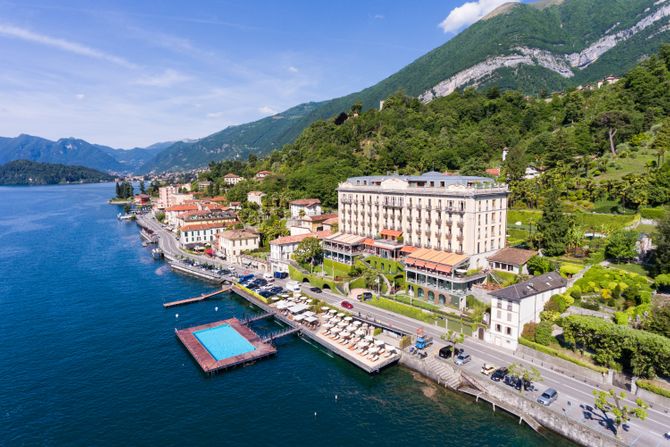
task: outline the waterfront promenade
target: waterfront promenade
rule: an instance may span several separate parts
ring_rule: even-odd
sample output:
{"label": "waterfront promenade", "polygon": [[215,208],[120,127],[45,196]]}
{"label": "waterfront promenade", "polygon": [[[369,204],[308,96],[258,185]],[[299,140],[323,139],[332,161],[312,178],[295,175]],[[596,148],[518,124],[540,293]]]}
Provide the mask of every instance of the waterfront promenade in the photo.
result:
{"label": "waterfront promenade", "polygon": [[[593,407],[593,390],[607,390],[614,387],[618,391],[627,391],[608,385],[594,385],[553,370],[550,365],[533,365],[514,355],[512,351],[505,350],[468,337],[462,345],[474,360],[464,367],[470,372],[477,373],[484,362],[504,366],[514,363],[538,367],[544,380],[537,385],[541,393],[546,387],[553,387],[559,391],[559,399],[549,408],[572,419],[577,423],[584,424],[601,433],[613,437],[612,433],[599,418],[587,419],[581,406],[587,405]],[[662,408],[648,408],[648,418],[643,421],[635,419],[629,424],[629,428],[623,435],[626,444],[632,446],[659,446],[670,445],[663,437],[663,433],[670,430],[670,410]],[[444,344],[439,337],[445,333],[443,328],[427,326],[422,322],[360,302],[355,302],[353,312],[358,312],[389,327],[408,333],[413,334],[419,326],[425,328],[427,334],[435,338],[437,347]],[[187,254],[179,250],[177,242],[173,235],[163,228],[154,219],[147,219],[143,222],[160,235],[159,243],[162,249],[173,257],[188,257],[199,262],[205,262],[229,268],[227,263],[203,256]],[[303,293],[338,307],[345,297],[327,291],[316,293],[309,291],[309,285],[303,285]],[[625,402],[630,406],[635,406],[634,400],[629,396]],[[283,285],[284,281],[277,280],[278,284]]]}

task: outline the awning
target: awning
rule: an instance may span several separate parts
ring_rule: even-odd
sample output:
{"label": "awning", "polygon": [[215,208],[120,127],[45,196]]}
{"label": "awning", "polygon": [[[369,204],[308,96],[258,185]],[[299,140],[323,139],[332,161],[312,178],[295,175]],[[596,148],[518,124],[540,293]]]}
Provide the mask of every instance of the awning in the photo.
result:
{"label": "awning", "polygon": [[290,312],[295,314],[300,313],[310,308],[308,306],[304,304],[298,304],[289,308],[289,310]]}

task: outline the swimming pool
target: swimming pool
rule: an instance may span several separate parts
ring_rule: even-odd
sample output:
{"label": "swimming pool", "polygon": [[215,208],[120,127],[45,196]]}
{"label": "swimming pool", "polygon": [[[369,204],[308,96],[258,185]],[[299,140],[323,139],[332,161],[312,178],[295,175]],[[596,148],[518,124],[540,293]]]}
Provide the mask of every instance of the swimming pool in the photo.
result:
{"label": "swimming pool", "polygon": [[232,327],[227,324],[226,324],[194,332],[193,334],[198,340],[217,361],[249,352],[254,351],[255,347]]}

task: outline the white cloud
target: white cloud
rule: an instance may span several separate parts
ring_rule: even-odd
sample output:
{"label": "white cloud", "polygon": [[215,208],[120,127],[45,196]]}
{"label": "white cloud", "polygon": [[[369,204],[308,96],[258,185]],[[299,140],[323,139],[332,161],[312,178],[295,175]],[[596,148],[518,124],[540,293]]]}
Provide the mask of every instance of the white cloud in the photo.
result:
{"label": "white cloud", "polygon": [[384,15],[380,14],[375,14],[373,17],[373,19],[378,20],[382,20],[386,17]]}
{"label": "white cloud", "polygon": [[499,6],[505,3],[518,2],[520,0],[479,0],[467,2],[460,6],[453,9],[449,14],[439,25],[445,33],[456,32],[465,27],[474,23]]}
{"label": "white cloud", "polygon": [[145,75],[135,81],[136,84],[155,87],[169,87],[192,79],[188,76],[171,69],[166,69],[163,73],[156,75]]}
{"label": "white cloud", "polygon": [[294,73],[298,73],[299,71],[300,70],[296,67],[294,66],[289,66],[288,69],[289,72]]}
{"label": "white cloud", "polygon": [[81,101],[81,100],[85,99],[85,94],[81,93],[77,94],[75,96],[76,99]]}
{"label": "white cloud", "polygon": [[264,114],[265,115],[274,115],[279,112],[274,109],[268,106],[263,106],[258,109],[260,113]]}
{"label": "white cloud", "polygon": [[210,119],[212,119],[219,118],[223,116],[223,112],[210,112],[212,113],[207,113],[206,117]]}
{"label": "white cloud", "polygon": [[82,56],[105,61],[129,68],[136,68],[136,66],[123,58],[89,47],[79,43],[34,32],[27,29],[5,24],[0,24],[0,35],[1,35],[47,46]]}

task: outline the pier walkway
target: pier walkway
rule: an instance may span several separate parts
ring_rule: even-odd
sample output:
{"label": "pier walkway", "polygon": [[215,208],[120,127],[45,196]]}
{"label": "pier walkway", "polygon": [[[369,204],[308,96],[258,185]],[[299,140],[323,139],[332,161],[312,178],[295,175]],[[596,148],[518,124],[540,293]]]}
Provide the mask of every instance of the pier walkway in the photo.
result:
{"label": "pier walkway", "polygon": [[269,318],[274,316],[274,313],[270,312],[266,312],[261,314],[256,315],[240,320],[241,323],[246,325],[247,324],[264,319]]}
{"label": "pier walkway", "polygon": [[300,332],[303,328],[290,326],[285,329],[268,335],[263,337],[262,340],[265,344],[271,342],[276,339],[289,335]]}
{"label": "pier walkway", "polygon": [[163,304],[163,308],[169,308],[182,305],[188,304],[205,300],[209,298],[220,294],[225,293],[231,290],[232,286],[226,286],[219,290],[212,292],[208,294],[204,294],[199,296],[171,302],[167,302]]}

